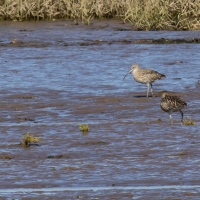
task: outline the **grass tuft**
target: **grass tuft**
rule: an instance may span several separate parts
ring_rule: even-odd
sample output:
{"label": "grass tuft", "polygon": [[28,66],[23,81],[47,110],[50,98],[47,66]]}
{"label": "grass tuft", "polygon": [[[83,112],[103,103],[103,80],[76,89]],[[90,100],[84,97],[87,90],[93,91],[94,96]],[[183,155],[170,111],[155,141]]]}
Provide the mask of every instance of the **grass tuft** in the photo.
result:
{"label": "grass tuft", "polygon": [[82,132],[89,132],[89,129],[88,124],[80,124],[79,127]]}
{"label": "grass tuft", "polygon": [[39,20],[50,19],[48,20],[62,19],[81,20],[83,24],[90,25],[93,19],[117,18],[129,23],[133,24],[135,30],[200,30],[200,0],[194,0],[190,1],[186,0],[125,0],[62,0],[0,0],[0,20],[7,20],[19,21],[30,20]]}
{"label": "grass tuft", "polygon": [[183,121],[183,125],[195,125],[195,123],[192,118],[188,119],[184,119]]}
{"label": "grass tuft", "polygon": [[35,137],[28,132],[29,133],[23,134],[25,135],[21,137],[20,145],[27,147],[31,145],[32,144],[38,144],[36,143],[40,142],[40,138],[39,137]]}

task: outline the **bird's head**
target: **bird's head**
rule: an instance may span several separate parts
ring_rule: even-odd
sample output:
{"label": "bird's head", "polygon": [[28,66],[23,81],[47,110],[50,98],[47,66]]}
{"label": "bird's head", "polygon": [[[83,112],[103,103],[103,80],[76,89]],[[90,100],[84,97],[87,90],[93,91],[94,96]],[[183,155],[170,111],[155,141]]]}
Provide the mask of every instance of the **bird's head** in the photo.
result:
{"label": "bird's head", "polygon": [[138,64],[133,64],[131,67],[131,68],[124,77],[123,80],[124,80],[127,75],[131,73],[136,69],[140,67],[139,66]]}
{"label": "bird's head", "polygon": [[132,71],[140,67],[139,66],[138,64],[137,64],[133,64],[131,68]]}
{"label": "bird's head", "polygon": [[163,92],[162,95],[162,99],[166,97],[168,94],[167,92]]}

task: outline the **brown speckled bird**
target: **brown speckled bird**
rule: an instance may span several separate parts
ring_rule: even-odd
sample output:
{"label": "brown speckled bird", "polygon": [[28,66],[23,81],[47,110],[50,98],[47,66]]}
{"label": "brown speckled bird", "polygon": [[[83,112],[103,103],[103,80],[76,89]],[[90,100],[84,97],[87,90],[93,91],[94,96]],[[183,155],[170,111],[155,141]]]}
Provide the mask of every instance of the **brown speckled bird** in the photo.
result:
{"label": "brown speckled bird", "polygon": [[133,77],[134,77],[135,81],[140,83],[147,84],[147,96],[148,98],[149,91],[149,87],[150,85],[151,89],[152,96],[153,98],[153,93],[152,84],[154,81],[159,80],[166,77],[164,74],[159,73],[156,71],[148,69],[140,68],[138,64],[133,64],[130,71],[124,76],[123,81],[127,75],[131,73],[132,73]]}
{"label": "brown speckled bird", "polygon": [[182,100],[177,96],[170,95],[166,92],[165,91],[162,95],[162,99],[160,105],[161,109],[169,114],[170,118],[170,122],[173,123],[172,116],[171,117],[172,112],[177,112],[178,110],[181,114],[181,122],[183,122],[183,111],[182,113],[181,109],[187,106],[187,103]]}

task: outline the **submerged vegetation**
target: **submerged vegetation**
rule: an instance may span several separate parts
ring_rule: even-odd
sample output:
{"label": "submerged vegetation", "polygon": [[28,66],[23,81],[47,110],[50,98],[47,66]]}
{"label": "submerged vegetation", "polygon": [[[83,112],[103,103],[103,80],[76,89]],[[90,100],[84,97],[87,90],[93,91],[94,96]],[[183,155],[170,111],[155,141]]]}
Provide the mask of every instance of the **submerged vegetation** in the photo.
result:
{"label": "submerged vegetation", "polygon": [[0,20],[32,20],[55,19],[64,19],[81,20],[85,24],[89,25],[92,19],[109,18],[117,18],[122,20],[125,22],[131,22],[136,30],[194,30],[200,28],[200,0],[146,0],[93,0],[0,0]]}
{"label": "submerged vegetation", "polygon": [[32,144],[38,144],[36,143],[40,142],[40,138],[39,137],[35,137],[29,133],[26,133],[22,138],[21,136],[21,140],[20,145],[28,147],[29,146]]}

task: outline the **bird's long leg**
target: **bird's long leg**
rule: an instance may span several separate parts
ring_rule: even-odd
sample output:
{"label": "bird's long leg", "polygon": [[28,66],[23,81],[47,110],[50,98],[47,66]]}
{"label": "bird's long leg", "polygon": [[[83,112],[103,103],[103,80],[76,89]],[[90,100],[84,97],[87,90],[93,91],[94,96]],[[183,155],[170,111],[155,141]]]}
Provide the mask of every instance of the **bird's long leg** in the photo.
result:
{"label": "bird's long leg", "polygon": [[171,113],[169,114],[170,118],[170,123],[173,124],[173,121]]}
{"label": "bird's long leg", "polygon": [[181,123],[183,123],[183,113],[180,109],[181,117]]}
{"label": "bird's long leg", "polygon": [[149,84],[147,84],[147,96],[148,98],[149,88]]}
{"label": "bird's long leg", "polygon": [[152,84],[150,82],[151,89],[152,97],[154,97]]}

